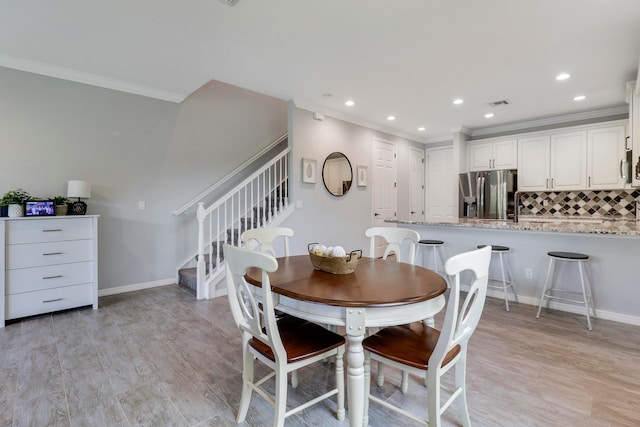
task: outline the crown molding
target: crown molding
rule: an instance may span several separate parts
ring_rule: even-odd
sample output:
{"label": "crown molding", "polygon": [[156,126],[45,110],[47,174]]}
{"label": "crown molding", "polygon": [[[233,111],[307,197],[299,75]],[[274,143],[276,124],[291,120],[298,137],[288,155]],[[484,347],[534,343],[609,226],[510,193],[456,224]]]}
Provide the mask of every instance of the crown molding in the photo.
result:
{"label": "crown molding", "polygon": [[317,112],[337,119],[389,134],[423,144],[426,143],[426,139],[422,137],[417,136],[375,123],[365,120],[361,118],[337,111],[303,100],[297,99],[293,99],[292,102],[298,108],[313,112]]}
{"label": "crown molding", "polygon": [[134,84],[101,76],[43,63],[42,62],[0,54],[0,66],[27,72],[61,79],[128,93],[176,103],[180,103],[187,97],[176,93]]}
{"label": "crown molding", "polygon": [[450,135],[443,135],[425,139],[424,143],[427,144],[435,144],[447,142],[450,143],[453,141],[453,133]]}
{"label": "crown molding", "polygon": [[477,137],[496,134],[509,133],[540,127],[566,124],[579,121],[590,120],[615,116],[619,115],[628,114],[628,105],[593,111],[570,114],[545,118],[541,119],[496,126],[472,130],[469,134],[472,137]]}

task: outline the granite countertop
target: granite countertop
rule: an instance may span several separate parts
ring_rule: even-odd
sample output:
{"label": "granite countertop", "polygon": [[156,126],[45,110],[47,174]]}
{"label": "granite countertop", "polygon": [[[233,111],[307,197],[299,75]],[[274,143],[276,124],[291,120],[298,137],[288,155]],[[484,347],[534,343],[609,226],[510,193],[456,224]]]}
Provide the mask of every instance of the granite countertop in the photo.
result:
{"label": "granite countertop", "polygon": [[616,219],[598,218],[560,218],[548,217],[521,217],[517,223],[510,220],[490,220],[458,218],[449,221],[435,220],[416,221],[404,220],[387,220],[386,222],[401,224],[466,228],[476,228],[509,230],[551,232],[566,233],[578,233],[627,236],[640,236],[640,221]]}

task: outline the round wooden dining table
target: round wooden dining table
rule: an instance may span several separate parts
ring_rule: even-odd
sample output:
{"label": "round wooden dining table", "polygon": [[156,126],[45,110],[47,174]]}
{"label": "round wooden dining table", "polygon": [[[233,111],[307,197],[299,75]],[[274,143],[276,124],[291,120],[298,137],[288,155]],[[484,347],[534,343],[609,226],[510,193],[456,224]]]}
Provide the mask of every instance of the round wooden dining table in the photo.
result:
{"label": "round wooden dining table", "polygon": [[[333,274],[315,270],[308,255],[277,258],[278,270],[269,274],[272,291],[277,296],[276,310],[314,322],[345,327],[348,345],[347,360],[347,377],[348,407],[350,426],[362,427],[365,396],[363,341],[367,327],[382,327],[426,320],[433,325],[433,318],[445,305],[444,293],[447,288],[444,278],[435,272],[422,267],[409,264],[365,257],[361,258],[354,273],[344,274]],[[249,269],[246,276],[246,281],[260,287],[262,274],[256,269]]]}

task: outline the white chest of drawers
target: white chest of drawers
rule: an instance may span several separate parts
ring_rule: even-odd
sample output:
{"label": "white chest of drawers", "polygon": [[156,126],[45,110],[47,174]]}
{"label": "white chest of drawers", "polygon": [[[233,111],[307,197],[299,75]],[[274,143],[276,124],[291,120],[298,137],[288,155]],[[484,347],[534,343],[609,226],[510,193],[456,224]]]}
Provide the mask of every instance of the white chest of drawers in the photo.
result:
{"label": "white chest of drawers", "polygon": [[97,290],[98,286],[97,271],[97,216],[81,216],[42,217],[34,218],[7,218],[0,221],[0,264],[3,273],[0,277],[0,283],[3,289],[0,307],[0,327],[4,326],[5,320],[18,318],[77,307],[91,305],[97,310]]}

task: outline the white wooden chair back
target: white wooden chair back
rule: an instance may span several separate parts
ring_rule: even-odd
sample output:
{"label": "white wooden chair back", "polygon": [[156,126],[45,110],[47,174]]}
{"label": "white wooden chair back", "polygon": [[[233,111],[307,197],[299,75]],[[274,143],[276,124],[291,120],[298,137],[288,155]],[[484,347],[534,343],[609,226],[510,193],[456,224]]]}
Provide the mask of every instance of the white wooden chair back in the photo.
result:
{"label": "white wooden chair back", "polygon": [[[232,314],[237,325],[243,334],[243,342],[247,342],[251,337],[256,338],[271,347],[277,360],[284,358],[286,362],[286,353],[282,344],[276,322],[273,298],[268,273],[276,271],[279,265],[272,255],[230,245],[225,243],[224,248],[226,267],[227,289]],[[256,287],[246,282],[244,277],[247,271],[251,267],[262,269],[261,281],[262,285],[260,289],[261,301],[257,300],[254,295]]]}
{"label": "white wooden chair back", "polygon": [[[395,254],[399,262],[406,262],[410,264],[415,264],[416,250],[420,236],[418,232],[409,229],[390,227],[373,227],[366,230],[365,235],[370,238],[370,257],[375,257],[375,241],[376,237],[381,237],[386,240],[387,246],[382,258],[386,259],[391,253]],[[409,243],[409,255],[407,260],[401,259],[401,254],[400,247],[406,239]]]}
{"label": "white wooden chair back", "polygon": [[276,253],[273,244],[277,238],[282,237],[284,244],[284,256],[289,256],[289,238],[293,237],[294,233],[292,229],[283,227],[264,227],[260,228],[255,228],[242,232],[241,239],[245,246],[251,241],[257,242],[257,250],[261,252],[270,254],[276,258]]}
{"label": "white wooden chair back", "polygon": [[[454,278],[451,288],[444,321],[438,342],[429,360],[429,373],[438,371],[437,367],[441,367],[443,361],[448,352],[456,346],[460,344],[462,357],[466,357],[466,349],[468,341],[478,324],[483,310],[487,292],[489,265],[491,257],[491,246],[480,249],[456,255],[448,259],[445,264],[445,272]],[[474,278],[461,309],[459,305],[460,297],[460,274],[464,271],[469,271],[473,274]]]}

